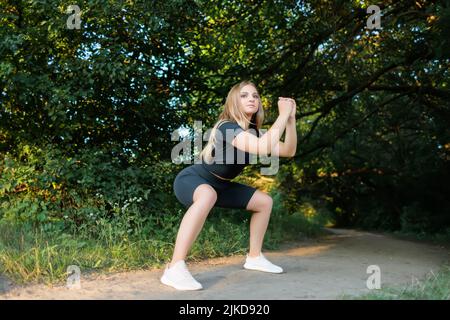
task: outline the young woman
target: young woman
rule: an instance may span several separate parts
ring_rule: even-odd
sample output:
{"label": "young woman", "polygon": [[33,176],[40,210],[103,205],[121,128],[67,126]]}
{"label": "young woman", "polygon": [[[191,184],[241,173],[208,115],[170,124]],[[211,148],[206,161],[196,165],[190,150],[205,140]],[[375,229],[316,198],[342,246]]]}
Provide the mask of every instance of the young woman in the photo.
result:
{"label": "young woman", "polygon": [[[288,157],[295,156],[297,141],[295,119],[296,105],[294,100],[289,98],[279,98],[278,105],[279,115],[272,127],[263,135],[259,133],[264,117],[264,112],[259,94],[254,83],[244,81],[232,87],[228,94],[223,110],[212,130],[207,144],[200,154],[201,163],[192,165],[179,172],[174,182],[174,191],[178,200],[188,209],[185,214],[180,225],[171,262],[167,266],[161,279],[162,283],[180,290],[195,290],[202,289],[202,285],[193,278],[186,266],[185,259],[193,243],[199,234],[210,211],[214,206],[225,208],[241,208],[252,212],[250,227],[250,248],[244,265],[245,269],[274,273],[283,273],[282,268],[269,262],[261,252],[264,237],[269,221],[272,208],[272,198],[267,194],[250,186],[230,181],[234,178],[249,164],[250,154]],[[286,129],[285,143],[280,141],[281,136]]]}

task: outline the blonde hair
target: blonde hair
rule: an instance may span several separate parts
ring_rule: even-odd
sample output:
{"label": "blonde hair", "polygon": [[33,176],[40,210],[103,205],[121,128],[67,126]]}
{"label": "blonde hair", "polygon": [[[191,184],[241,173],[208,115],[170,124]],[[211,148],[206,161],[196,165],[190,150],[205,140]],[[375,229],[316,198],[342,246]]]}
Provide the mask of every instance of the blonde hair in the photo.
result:
{"label": "blonde hair", "polygon": [[229,121],[237,122],[237,124],[245,130],[252,128],[259,132],[264,119],[264,112],[261,100],[261,98],[258,99],[258,110],[252,117],[250,122],[240,108],[240,90],[247,85],[251,85],[256,89],[255,84],[250,81],[242,81],[231,88],[227,96],[223,109],[211,131],[207,144],[200,153],[199,158],[202,162],[204,158],[208,164],[213,161],[212,151],[216,143],[216,132],[218,127],[223,123]]}

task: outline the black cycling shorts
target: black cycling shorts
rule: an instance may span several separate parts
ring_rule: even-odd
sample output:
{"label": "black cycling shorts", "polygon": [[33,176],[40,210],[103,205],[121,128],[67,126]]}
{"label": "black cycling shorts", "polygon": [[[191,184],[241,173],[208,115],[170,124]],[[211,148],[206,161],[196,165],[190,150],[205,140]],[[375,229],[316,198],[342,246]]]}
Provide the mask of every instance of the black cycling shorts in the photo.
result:
{"label": "black cycling shorts", "polygon": [[187,208],[191,206],[193,202],[193,194],[197,187],[202,184],[207,184],[213,187],[217,194],[217,200],[214,207],[244,209],[246,209],[249,201],[257,189],[240,183],[223,180],[215,176],[200,164],[194,164],[181,170],[175,178],[173,186],[174,192],[178,200]]}

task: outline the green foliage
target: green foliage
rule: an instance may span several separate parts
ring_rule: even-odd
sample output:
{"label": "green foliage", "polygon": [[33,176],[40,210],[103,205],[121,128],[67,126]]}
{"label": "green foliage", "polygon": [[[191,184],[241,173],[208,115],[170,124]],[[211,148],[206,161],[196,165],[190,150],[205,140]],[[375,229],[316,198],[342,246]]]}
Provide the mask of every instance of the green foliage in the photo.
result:
{"label": "green foliage", "polygon": [[[230,86],[243,79],[253,79],[264,99],[267,127],[275,120],[277,96],[291,96],[297,100],[298,153],[294,158],[281,160],[273,218],[268,231],[270,247],[290,235],[313,234],[327,221],[338,225],[430,234],[448,232],[450,224],[450,166],[450,109],[448,39],[450,8],[446,2],[392,1],[384,5],[380,31],[365,28],[368,15],[362,1],[327,1],[323,2],[261,1],[247,3],[240,1],[78,1],[81,11],[81,29],[67,30],[67,3],[63,1],[0,1],[0,221],[23,227],[31,226],[47,235],[76,234],[108,244],[131,240],[143,243],[150,239],[172,242],[183,210],[173,195],[172,182],[181,167],[171,164],[171,133],[181,125],[190,126],[198,119],[209,125],[215,121]],[[211,226],[200,241],[211,256],[238,252],[246,240],[243,235],[221,249],[221,234],[232,235],[244,227],[236,215],[225,219],[223,231]],[[60,252],[44,248],[40,243],[36,252]],[[203,256],[200,246],[193,256]]]}
{"label": "green foliage", "polygon": [[107,152],[100,150],[85,150],[75,158],[68,158],[59,150],[49,145],[44,148],[34,146],[24,145],[17,155],[7,153],[1,161],[0,197],[2,201],[0,215],[3,219],[15,222],[30,222],[34,224],[56,223],[74,229],[82,225],[94,234],[98,234],[98,228],[108,221],[120,221],[131,229],[152,215],[156,217],[172,213],[177,207],[169,205],[175,203],[172,191],[172,184],[177,168],[165,162],[136,165],[124,168],[118,159]]}
{"label": "green foliage", "polygon": [[274,202],[269,228],[267,232],[270,238],[276,240],[275,243],[279,243],[288,240],[299,240],[323,234],[323,227],[333,223],[331,214],[326,207],[323,202],[305,197],[293,200],[288,198],[279,191],[275,191],[272,195]]}

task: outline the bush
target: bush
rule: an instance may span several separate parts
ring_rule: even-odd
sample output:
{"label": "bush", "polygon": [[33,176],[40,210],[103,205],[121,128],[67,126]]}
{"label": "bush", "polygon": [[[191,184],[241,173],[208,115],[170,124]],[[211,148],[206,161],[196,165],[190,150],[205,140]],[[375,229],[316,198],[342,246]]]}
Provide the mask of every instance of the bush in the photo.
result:
{"label": "bush", "polygon": [[401,215],[400,220],[401,218],[401,231],[404,232],[420,233],[428,230],[430,226],[428,218],[428,214],[426,210],[423,209],[419,202],[413,202],[412,204],[403,206]]}
{"label": "bush", "polygon": [[289,240],[297,240],[312,236],[317,236],[323,232],[323,227],[334,223],[331,213],[324,202],[320,200],[310,198],[305,196],[295,200],[290,197],[286,197],[278,190],[273,190],[272,195],[274,202],[268,233],[279,242]]}
{"label": "bush", "polygon": [[75,158],[68,157],[56,148],[49,146],[42,148],[34,146],[22,145],[18,154],[6,154],[0,161],[0,196],[1,204],[0,218],[19,223],[30,223],[36,226],[55,223],[74,229],[82,227],[91,230],[93,235],[98,234],[97,227],[106,221],[120,221],[122,229],[127,230],[141,224],[150,216],[161,216],[174,213],[179,207],[172,193],[172,182],[176,173],[174,164],[166,162],[143,164],[130,164],[124,168],[120,161],[109,153],[102,150],[86,150]]}

